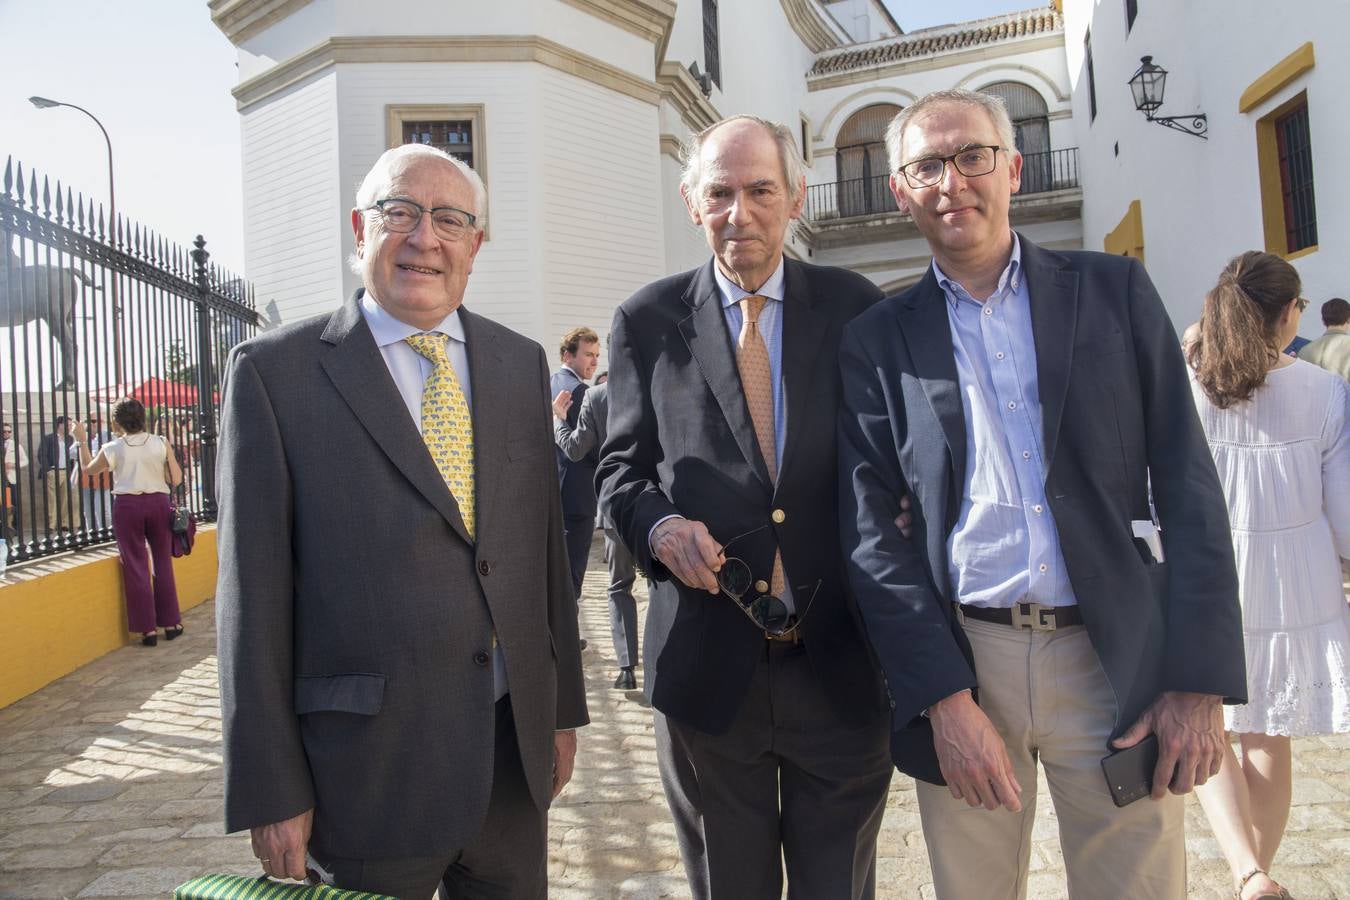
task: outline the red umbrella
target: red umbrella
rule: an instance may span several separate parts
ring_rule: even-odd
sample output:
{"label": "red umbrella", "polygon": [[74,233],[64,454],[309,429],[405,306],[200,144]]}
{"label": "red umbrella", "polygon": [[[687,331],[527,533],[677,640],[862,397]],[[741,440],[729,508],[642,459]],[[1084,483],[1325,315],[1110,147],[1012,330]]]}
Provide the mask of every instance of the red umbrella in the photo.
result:
{"label": "red umbrella", "polygon": [[138,400],[147,407],[162,406],[177,408],[197,406],[198,393],[195,386],[151,376],[130,392],[129,396]]}

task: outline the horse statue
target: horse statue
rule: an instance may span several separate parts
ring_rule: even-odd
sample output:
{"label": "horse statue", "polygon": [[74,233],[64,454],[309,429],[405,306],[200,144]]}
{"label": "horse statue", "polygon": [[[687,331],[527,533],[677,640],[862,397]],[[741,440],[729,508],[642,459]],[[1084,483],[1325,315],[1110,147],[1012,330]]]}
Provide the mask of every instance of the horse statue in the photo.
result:
{"label": "horse statue", "polygon": [[77,282],[89,284],[90,280],[76,269],[42,264],[24,265],[12,246],[7,246],[0,260],[0,327],[18,327],[39,319],[45,322],[51,334],[56,337],[61,350],[62,378],[56,389],[69,389],[75,387],[76,377],[77,344],[74,317],[75,305],[80,289]]}

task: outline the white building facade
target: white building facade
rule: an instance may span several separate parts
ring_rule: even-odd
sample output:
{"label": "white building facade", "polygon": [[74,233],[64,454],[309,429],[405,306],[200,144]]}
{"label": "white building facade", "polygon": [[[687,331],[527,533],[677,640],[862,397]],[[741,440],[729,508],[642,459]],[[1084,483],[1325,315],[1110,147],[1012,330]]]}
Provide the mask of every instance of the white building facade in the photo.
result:
{"label": "white building facade", "polygon": [[1051,248],[1083,245],[1071,88],[1064,50],[1064,21],[1053,7],[904,34],[879,0],[499,0],[491,4],[445,4],[419,0],[211,0],[212,19],[239,48],[240,83],[234,92],[242,118],[246,272],[277,322],[332,310],[360,284],[343,263],[354,247],[347,216],[358,182],[381,151],[408,140],[436,143],[471,163],[484,177],[490,194],[486,234],[465,303],[551,348],[566,330],[581,324],[607,334],[614,308],[642,284],[704,262],[710,252],[679,198],[680,145],[723,115],[749,112],[793,127],[810,172],[806,211],[786,251],[804,260],[853,268],[889,290],[914,282],[928,263],[926,246],[889,196],[880,132],[894,112],[930,90],[958,86],[999,92],[1012,106],[1030,169],[1013,209],[1014,225]]}
{"label": "white building facade", "polygon": [[[1192,0],[1183,4],[1150,0],[1064,0],[1065,46],[1073,88],[1073,117],[1082,164],[1084,247],[1142,257],[1178,329],[1198,318],[1204,296],[1230,258],[1250,248],[1280,253],[1299,270],[1313,311],[1304,316],[1302,333],[1310,338],[1322,332],[1315,308],[1330,296],[1350,296],[1350,270],[1345,249],[1350,241],[1350,173],[1342,159],[1350,134],[1345,93],[1350,81],[1350,60],[1340,50],[1339,39],[1350,33],[1350,5],[1342,0],[1300,0],[1279,6],[1248,0]],[[1181,126],[1192,127],[1191,116],[1204,113],[1208,134],[1202,139],[1150,121],[1136,109],[1128,82],[1146,55],[1168,71],[1164,100],[1155,117],[1182,117]]]}

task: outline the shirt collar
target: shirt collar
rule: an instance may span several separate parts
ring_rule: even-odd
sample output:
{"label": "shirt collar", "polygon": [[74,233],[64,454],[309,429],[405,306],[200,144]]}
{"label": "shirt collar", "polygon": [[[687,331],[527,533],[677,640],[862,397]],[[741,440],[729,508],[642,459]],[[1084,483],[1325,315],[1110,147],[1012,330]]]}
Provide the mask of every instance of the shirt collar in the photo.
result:
{"label": "shirt collar", "polygon": [[[1014,230],[1012,234],[1012,250],[1008,264],[1001,274],[996,289],[986,302],[997,302],[1010,287],[1014,293],[1018,290],[1024,277],[1021,272],[1020,238]],[[932,261],[933,271],[949,303],[954,306],[963,298],[977,303],[960,284],[950,279],[941,269],[935,257]]]}
{"label": "shirt collar", "polygon": [[754,292],[747,291],[737,285],[724,275],[714,260],[714,275],[724,308],[736,305],[746,296],[761,296],[771,300],[782,301],[784,297],[785,271],[785,258],[780,256],[780,260],[775,270],[760,288]]}
{"label": "shirt collar", "polygon": [[363,315],[378,346],[382,348],[404,341],[408,336],[428,332],[438,332],[446,335],[462,344],[466,343],[463,325],[458,315],[459,311],[458,307],[445,317],[440,324],[430,329],[421,329],[404,322],[394,317],[377,302],[368,290],[363,294],[361,305]]}

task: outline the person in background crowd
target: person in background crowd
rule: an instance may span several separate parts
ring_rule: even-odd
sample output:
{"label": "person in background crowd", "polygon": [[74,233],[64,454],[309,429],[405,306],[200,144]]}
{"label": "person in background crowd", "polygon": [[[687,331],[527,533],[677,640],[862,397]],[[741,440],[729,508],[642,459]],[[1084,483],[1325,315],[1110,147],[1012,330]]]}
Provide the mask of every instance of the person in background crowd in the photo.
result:
{"label": "person in background crowd", "polygon": [[44,484],[46,500],[46,523],[48,535],[53,536],[60,530],[73,530],[70,482],[70,477],[77,464],[77,455],[73,449],[73,438],[67,431],[69,420],[67,416],[56,416],[53,432],[45,435],[41,438],[37,452],[39,477]]}
{"label": "person in background crowd", "polygon": [[157,627],[164,629],[166,641],[175,639],[183,630],[173,570],[170,493],[182,480],[182,472],[165,438],[146,432],[145,407],[133,397],[117,401],[112,412],[122,436],[104,444],[92,456],[83,423],[74,424],[74,440],[82,469],[93,477],[111,471],[114,482],[113,530],[121,562],[129,630],[141,635],[144,646],[155,646],[158,641]]}
{"label": "person in background crowd", "polygon": [[22,515],[22,480],[21,469],[28,467],[28,459],[19,439],[14,435],[12,425],[5,421],[0,427],[0,441],[3,445],[3,452],[6,493],[5,501],[9,514],[7,538],[23,530]]}
{"label": "person in background crowd", "polygon": [[[598,445],[573,461],[561,448],[556,450],[563,514],[564,528],[576,599],[580,599],[582,585],[596,526],[597,501],[595,475],[599,449]],[[560,346],[561,365],[550,378],[550,392],[556,405],[565,393],[569,400],[566,424],[575,428],[584,395],[588,389],[586,382],[595,372],[599,359],[599,337],[592,329],[578,326],[563,336]]]}
{"label": "person in background crowd", "polygon": [[[918,284],[870,308],[846,327],[840,353],[843,397],[840,418],[841,534],[864,623],[885,672],[893,704],[892,754],[899,769],[913,775],[938,898],[1017,898],[1026,892],[1039,762],[1044,768],[1056,811],[1070,897],[1180,898],[1186,893],[1182,795],[1218,771],[1222,738],[1221,702],[1245,698],[1240,612],[1222,492],[1186,387],[1186,367],[1164,306],[1138,260],[1098,253],[1049,251],[1010,230],[1009,210],[1023,167],[1008,114],[998,97],[955,89],[926,95],[896,115],[886,133],[892,193],[931,247],[933,263]],[[1152,773],[1152,799],[1116,807],[1100,760],[1109,750],[1135,747],[1152,733],[1161,749]],[[906,540],[891,525],[906,491],[914,496],[916,540]],[[1150,477],[1161,526],[1160,541],[1149,508]]]}
{"label": "person in background crowd", "polygon": [[[632,591],[636,578],[635,562],[602,510],[601,525],[604,530],[605,554],[609,577],[608,592],[612,641],[620,670],[613,684],[615,689],[632,690],[637,688],[635,669],[638,661],[638,639],[637,606]],[[597,383],[584,393],[579,414],[569,417],[572,395],[561,390],[553,400],[555,420],[555,443],[568,459],[575,462],[591,455],[598,457],[598,450],[605,441],[608,416],[608,391],[603,374],[596,379]]]}
{"label": "person in background crowd", "polygon": [[1281,257],[1251,250],[1232,259],[1205,300],[1199,336],[1189,349],[1192,392],[1226,495],[1239,576],[1248,677],[1248,703],[1225,709],[1225,727],[1237,735],[1241,759],[1225,741],[1222,769],[1198,794],[1243,898],[1289,896],[1268,875],[1288,821],[1292,786],[1291,737],[1350,732],[1350,612],[1342,587],[1338,557],[1350,557],[1350,389],[1342,378],[1278,352],[1296,332],[1303,307],[1298,272]]}
{"label": "person in background crowd", "polygon": [[1322,336],[1308,343],[1298,353],[1298,358],[1312,363],[1336,374],[1350,382],[1350,312],[1350,303],[1341,298],[1332,298],[1321,306],[1321,318],[1326,330]]}
{"label": "person in background crowd", "polygon": [[[72,476],[72,486],[78,487],[80,491],[82,517],[85,528],[91,532],[100,532],[111,525],[111,483],[107,475],[93,475],[81,466]],[[97,455],[99,449],[112,438],[111,434],[103,429],[99,413],[91,412],[85,418],[86,445],[92,455]]]}

